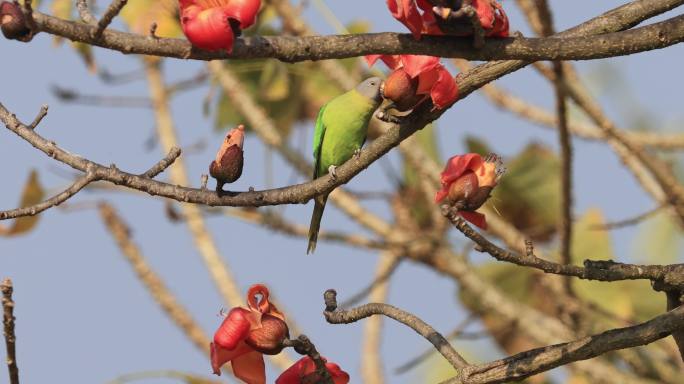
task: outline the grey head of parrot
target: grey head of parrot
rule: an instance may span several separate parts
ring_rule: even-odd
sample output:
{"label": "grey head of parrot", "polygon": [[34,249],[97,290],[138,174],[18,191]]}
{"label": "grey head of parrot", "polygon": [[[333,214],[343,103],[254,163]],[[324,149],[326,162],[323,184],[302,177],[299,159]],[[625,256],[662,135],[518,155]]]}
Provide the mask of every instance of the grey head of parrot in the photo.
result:
{"label": "grey head of parrot", "polygon": [[358,85],[357,84],[356,90],[364,96],[377,102],[380,102],[382,99],[381,87],[383,82],[379,77],[372,77],[365,80]]}

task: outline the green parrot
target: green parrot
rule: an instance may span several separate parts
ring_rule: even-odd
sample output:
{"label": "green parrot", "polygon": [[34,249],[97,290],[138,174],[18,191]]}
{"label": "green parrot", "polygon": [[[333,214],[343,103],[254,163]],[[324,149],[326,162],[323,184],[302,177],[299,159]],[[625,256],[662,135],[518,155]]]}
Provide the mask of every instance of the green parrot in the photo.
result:
{"label": "green parrot", "polygon": [[[358,153],[365,142],[369,123],[375,111],[382,102],[381,79],[373,76],[359,84],[356,88],[336,97],[321,107],[317,117],[313,142],[314,167],[313,180],[328,173],[334,178],[336,177],[335,168],[345,162]],[[315,251],[320,224],[328,196],[328,194],[314,197],[315,203],[309,230],[307,254]]]}

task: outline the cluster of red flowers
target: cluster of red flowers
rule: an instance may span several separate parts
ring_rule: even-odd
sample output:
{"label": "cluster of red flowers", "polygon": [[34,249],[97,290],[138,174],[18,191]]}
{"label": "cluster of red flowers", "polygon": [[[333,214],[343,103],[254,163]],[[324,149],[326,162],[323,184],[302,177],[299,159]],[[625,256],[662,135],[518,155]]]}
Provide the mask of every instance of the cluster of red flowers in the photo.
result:
{"label": "cluster of red flowers", "polygon": [[[248,289],[247,300],[247,308],[241,307],[236,307],[230,310],[222,323],[215,333],[213,341],[210,346],[212,368],[215,374],[220,375],[220,367],[230,361],[235,376],[248,384],[266,384],[263,354],[273,355],[281,352],[283,348],[283,341],[289,337],[289,331],[284,316],[269,300],[269,291],[267,287],[261,284],[255,284]],[[306,355],[281,374],[275,384],[299,384],[313,382],[317,374],[313,360]],[[347,384],[350,376],[337,365],[331,362],[326,362],[326,367],[335,384]]]}
{"label": "cluster of red flowers", "polygon": [[[388,7],[393,16],[408,28],[417,40],[422,35],[445,35],[437,21],[437,17],[442,17],[439,11],[444,9],[440,7],[434,7],[428,0],[387,0]],[[472,0],[471,4],[477,13],[481,25],[485,32],[485,36],[498,37],[507,37],[509,32],[509,26],[508,19],[501,5],[495,0]]]}

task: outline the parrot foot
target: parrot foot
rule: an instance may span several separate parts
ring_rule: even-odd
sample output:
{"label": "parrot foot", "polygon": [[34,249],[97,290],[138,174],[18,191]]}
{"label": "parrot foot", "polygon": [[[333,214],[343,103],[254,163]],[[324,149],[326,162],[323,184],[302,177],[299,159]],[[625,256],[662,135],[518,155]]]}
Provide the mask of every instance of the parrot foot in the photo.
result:
{"label": "parrot foot", "polygon": [[396,124],[401,124],[404,120],[404,118],[391,114],[388,111],[384,110],[379,110],[375,115],[378,119],[384,122]]}
{"label": "parrot foot", "polygon": [[328,172],[332,179],[334,180],[337,178],[336,169],[337,167],[334,165],[330,165],[329,169],[328,167]]}
{"label": "parrot foot", "polygon": [[359,159],[360,157],[361,152],[361,148],[357,148],[354,152],[353,156],[354,156],[355,159]]}

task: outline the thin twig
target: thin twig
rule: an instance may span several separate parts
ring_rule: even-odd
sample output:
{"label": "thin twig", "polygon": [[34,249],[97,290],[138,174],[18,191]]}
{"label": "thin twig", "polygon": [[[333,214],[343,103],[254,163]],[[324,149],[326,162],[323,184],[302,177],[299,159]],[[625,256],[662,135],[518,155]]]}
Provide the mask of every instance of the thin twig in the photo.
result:
{"label": "thin twig", "polygon": [[661,205],[638,215],[625,219],[608,223],[595,225],[590,226],[589,229],[596,230],[602,230],[606,231],[610,230],[623,228],[629,226],[636,225],[662,211],[663,208],[667,207],[667,205]]}
{"label": "thin twig", "polygon": [[47,115],[49,107],[47,104],[43,104],[45,105],[42,105],[40,110],[36,117],[34,119],[31,124],[27,125],[30,129],[34,129],[42,122],[43,118]]}
{"label": "thin twig", "polygon": [[102,17],[97,24],[97,28],[94,33],[94,38],[99,39],[106,28],[110,25],[113,20],[121,11],[126,4],[128,0],[113,0],[111,4],[110,4]]}
{"label": "thin twig", "polygon": [[92,167],[88,170],[87,170],[85,175],[80,177],[67,188],[58,194],[40,203],[26,207],[5,211],[0,211],[0,220],[4,220],[28,216],[34,216],[48,209],[58,206],[78,193],[86,186],[97,179],[97,178]]}
{"label": "thin twig", "polygon": [[[436,352],[435,348],[430,348],[417,356],[400,365],[394,369],[394,374],[402,374],[407,372],[426,360]],[[464,330],[478,318],[472,313],[467,316],[456,326],[454,330],[445,336],[448,341],[456,338],[460,338],[465,334]],[[489,333],[485,332],[486,333],[478,333],[477,336],[487,335]]]}
{"label": "thin twig", "polygon": [[167,155],[156,164],[148,170],[140,175],[143,177],[154,178],[165,170],[173,164],[180,156],[182,152],[180,148],[176,146],[172,146]]}
{"label": "thin twig", "polygon": [[3,296],[2,300],[3,312],[4,338],[5,338],[7,355],[6,361],[9,373],[9,384],[19,384],[19,373],[16,356],[15,316],[14,318],[13,312],[15,304],[12,299],[13,287],[12,281],[7,277],[0,286]]}
{"label": "thin twig", "polygon": [[291,340],[287,339],[282,342],[285,347],[293,347],[297,353],[304,355],[309,356],[314,363],[316,368],[316,373],[317,377],[316,384],[333,384],[333,378],[325,365],[325,361],[321,356],[314,345],[306,335],[301,335],[296,339]]}
{"label": "thin twig", "polygon": [[426,339],[438,350],[453,367],[460,370],[468,365],[467,361],[455,350],[444,336],[443,336],[432,327],[416,316],[391,305],[380,303],[371,303],[347,310],[338,310],[337,301],[337,294],[335,290],[329,289],[324,293],[325,309],[324,315],[327,321],[332,324],[349,324],[374,315],[383,315],[393,319],[400,323],[409,327]]}
{"label": "thin twig", "polygon": [[[339,308],[348,308],[358,304],[359,302],[364,300],[375,290],[382,285],[392,276],[403,259],[397,257],[390,259],[391,263],[387,264],[384,262],[379,263],[373,280],[365,287],[355,294],[352,295],[343,302],[339,304]],[[388,260],[381,255],[381,260]],[[384,301],[382,300],[370,299],[373,301]]]}
{"label": "thin twig", "polygon": [[98,22],[94,15],[90,11],[88,5],[88,0],[76,0],[76,6],[78,10],[81,20],[87,24],[92,26],[96,26]]}

